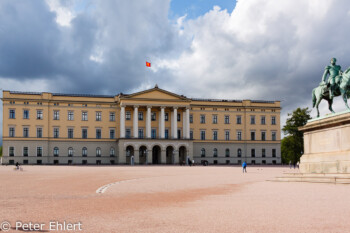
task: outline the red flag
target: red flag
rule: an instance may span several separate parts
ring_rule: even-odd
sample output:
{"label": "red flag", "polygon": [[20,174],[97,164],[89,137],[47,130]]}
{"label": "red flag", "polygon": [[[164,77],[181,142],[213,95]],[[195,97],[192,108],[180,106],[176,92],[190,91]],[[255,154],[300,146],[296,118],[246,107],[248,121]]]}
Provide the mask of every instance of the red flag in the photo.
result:
{"label": "red flag", "polygon": [[146,61],[146,65],[147,67],[151,67],[151,63]]}

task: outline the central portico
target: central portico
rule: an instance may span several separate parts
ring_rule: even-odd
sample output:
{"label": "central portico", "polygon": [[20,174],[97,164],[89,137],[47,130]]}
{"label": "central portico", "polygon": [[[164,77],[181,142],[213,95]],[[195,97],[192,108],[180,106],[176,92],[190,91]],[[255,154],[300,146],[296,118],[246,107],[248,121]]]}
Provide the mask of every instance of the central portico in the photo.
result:
{"label": "central portico", "polygon": [[119,149],[119,163],[136,164],[177,164],[184,161],[187,162],[188,158],[193,158],[189,151],[193,151],[193,144],[190,138],[190,99],[161,89],[155,86],[155,88],[130,95],[121,94],[119,99],[120,111],[120,138],[118,139]]}

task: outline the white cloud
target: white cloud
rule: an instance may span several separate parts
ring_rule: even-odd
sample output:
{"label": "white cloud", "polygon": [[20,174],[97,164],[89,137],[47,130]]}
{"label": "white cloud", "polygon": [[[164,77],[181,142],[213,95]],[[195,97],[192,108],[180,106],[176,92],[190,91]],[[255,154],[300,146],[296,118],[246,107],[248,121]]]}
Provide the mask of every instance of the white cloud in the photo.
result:
{"label": "white cloud", "polygon": [[[350,66],[350,45],[347,41],[350,36],[350,31],[345,29],[350,27],[350,18],[347,13],[350,7],[347,1],[321,0],[306,1],[302,0],[286,0],[282,1],[268,0],[243,0],[238,2],[234,11],[230,13],[217,7],[202,16],[192,20],[180,20],[183,27],[183,36],[193,39],[188,46],[190,49],[185,50],[176,59],[164,57],[155,60],[156,73],[170,73],[173,78],[164,82],[166,87],[189,96],[215,98],[284,100],[282,103],[284,108],[282,118],[286,119],[286,114],[298,107],[311,107],[311,90],[319,84],[324,67],[328,64],[331,57],[336,56],[342,66]],[[344,105],[340,104],[340,109],[344,109]]]}
{"label": "white cloud", "polygon": [[76,16],[74,11],[69,7],[63,5],[60,0],[46,0],[46,2],[49,6],[51,11],[55,12],[56,14],[56,21],[59,25],[63,26],[67,26],[67,27],[71,26],[71,22],[75,17]]}

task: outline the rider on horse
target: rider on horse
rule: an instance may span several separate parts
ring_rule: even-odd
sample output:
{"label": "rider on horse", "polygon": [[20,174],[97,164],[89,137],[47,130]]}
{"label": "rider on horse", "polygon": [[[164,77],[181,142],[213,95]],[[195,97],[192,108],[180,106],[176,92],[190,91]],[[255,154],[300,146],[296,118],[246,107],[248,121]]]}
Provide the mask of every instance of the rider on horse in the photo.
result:
{"label": "rider on horse", "polygon": [[[326,66],[325,69],[324,73],[322,77],[322,81],[320,85],[327,85],[327,87],[329,83],[329,98],[332,100],[335,95],[336,90],[340,83],[341,79],[342,72],[341,70],[341,66],[337,65],[336,64],[336,58],[332,58],[330,62],[331,64],[330,66]],[[327,75],[329,75],[327,82],[326,81]]]}

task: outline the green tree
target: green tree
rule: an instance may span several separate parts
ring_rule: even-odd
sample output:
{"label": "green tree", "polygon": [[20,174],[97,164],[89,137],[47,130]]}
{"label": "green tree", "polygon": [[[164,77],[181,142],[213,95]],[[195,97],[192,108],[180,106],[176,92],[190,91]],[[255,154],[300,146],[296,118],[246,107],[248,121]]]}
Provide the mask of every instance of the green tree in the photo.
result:
{"label": "green tree", "polygon": [[287,118],[286,125],[282,129],[286,136],[282,139],[281,144],[281,154],[283,163],[289,163],[290,160],[293,163],[299,162],[300,158],[304,151],[303,136],[302,132],[298,130],[298,127],[304,126],[311,117],[310,114],[311,110],[307,108],[298,108],[292,112],[294,113],[289,113]]}
{"label": "green tree", "polygon": [[2,145],[0,148],[0,157],[2,157]]}

